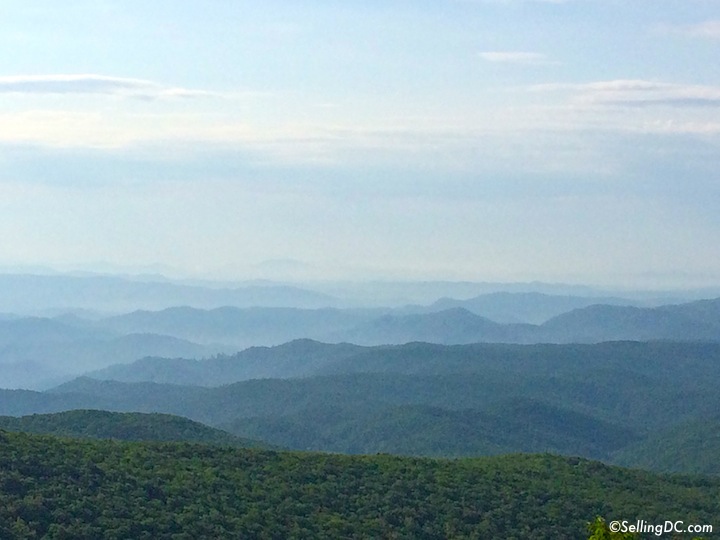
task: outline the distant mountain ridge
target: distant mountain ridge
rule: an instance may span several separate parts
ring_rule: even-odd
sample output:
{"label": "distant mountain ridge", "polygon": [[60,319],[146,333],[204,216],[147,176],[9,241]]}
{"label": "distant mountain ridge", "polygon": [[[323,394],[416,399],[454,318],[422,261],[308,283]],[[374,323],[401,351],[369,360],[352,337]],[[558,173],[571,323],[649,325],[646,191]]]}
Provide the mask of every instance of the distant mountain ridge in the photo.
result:
{"label": "distant mountain ridge", "polygon": [[97,322],[98,327],[119,333],[150,332],[172,336],[203,344],[231,344],[239,349],[256,345],[276,345],[295,339],[308,338],[319,339],[329,334],[339,332],[375,317],[385,310],[343,310],[331,308],[313,309],[261,307],[241,308],[228,306],[206,310],[184,306],[169,308],[159,311],[136,311],[127,314],[105,318]]}
{"label": "distant mountain ridge", "polygon": [[0,387],[41,389],[58,384],[61,380],[111,364],[132,362],[145,356],[186,357],[205,357],[227,349],[222,346],[202,345],[174,336],[140,333],[122,334],[106,328],[99,327],[86,321],[64,318],[52,319],[32,317],[15,319],[0,320]]}
{"label": "distant mountain ridge", "polygon": [[720,298],[675,305],[667,305],[651,308],[641,308],[630,306],[593,305],[577,309],[552,318],[540,325],[524,324],[499,324],[460,307],[432,313],[403,315],[390,314],[361,324],[351,330],[333,335],[333,339],[366,345],[396,344],[414,341],[425,341],[447,344],[459,344],[480,342],[527,343],[593,343],[618,340],[675,340],[720,341]]}
{"label": "distant mountain ridge", "polygon": [[[398,344],[420,341],[443,344],[496,343],[591,343],[620,340],[653,340],[720,341],[720,299],[646,308],[631,306],[592,305],[559,315],[539,325],[526,323],[506,324],[496,322],[459,307],[438,311],[407,313],[413,309],[311,309],[268,307],[241,308],[228,306],[207,310],[190,307],[175,307],[157,311],[140,310],[117,316],[84,318],[76,314],[66,314],[54,318],[20,317],[0,319],[0,387],[43,389],[83,373],[151,357],[196,359],[209,357],[219,353],[229,354],[255,346],[272,346],[298,339],[311,339],[324,342],[366,345]],[[148,367],[153,361],[143,360]],[[271,371],[262,376],[275,376]]]}
{"label": "distant mountain ridge", "polygon": [[[349,329],[329,331],[328,341],[368,346],[404,344],[417,341],[448,345],[479,343],[535,344],[540,343],[599,343],[605,341],[644,340],[720,341],[720,299],[653,308],[595,305],[572,311],[554,318],[541,325],[496,323],[460,308],[425,314],[398,315],[386,314],[373,318],[373,311],[250,309],[226,308],[208,311],[191,308],[176,308],[159,312],[138,312],[101,321],[105,331],[122,332],[146,328],[158,332],[175,333],[173,338],[145,336],[145,346],[136,349],[141,359],[129,365],[114,365],[90,372],[96,377],[130,382],[143,380],[184,384],[213,385],[252,378],[313,375],[322,357],[314,357],[313,364],[298,351],[290,352],[304,340],[282,346],[289,354],[286,366],[263,364],[261,348],[248,348],[234,356],[221,355],[210,361],[197,361],[192,347],[206,358],[213,352],[210,345],[201,346],[193,343],[190,338],[211,343],[216,340],[237,341],[253,337],[272,343],[281,340],[286,329],[292,338],[306,333],[319,340],[325,328],[349,325]],[[265,331],[252,332],[266,322],[271,327]],[[331,353],[317,353],[325,356],[339,355],[340,345]],[[156,352],[163,347],[176,353],[171,355]],[[343,350],[349,354],[358,350],[346,344]],[[117,364],[129,361],[116,352],[113,358],[122,358]],[[70,347],[70,351],[77,355],[78,347]],[[158,342],[158,347],[152,348],[152,342]],[[186,358],[173,360],[166,356]],[[185,341],[173,343],[172,339]]]}
{"label": "distant mountain ridge", "polygon": [[617,306],[595,305],[560,315],[541,325],[556,342],[593,342],[628,339],[643,340],[657,339],[676,340],[705,340],[716,341],[720,340],[720,299],[691,302],[686,304],[661,306],[654,308],[640,308],[629,306]]}
{"label": "distant mountain ridge", "polygon": [[341,305],[340,301],[327,294],[292,285],[270,283],[261,285],[249,284],[232,287],[215,287],[185,284],[166,280],[152,279],[139,280],[115,276],[96,275],[90,276],[7,274],[0,273],[0,311],[8,312],[35,313],[50,309],[75,308],[114,313],[142,309],[160,309],[180,305],[192,305],[199,308],[211,308],[225,306],[249,307],[253,306],[319,308]]}
{"label": "distant mountain ridge", "polygon": [[617,340],[720,340],[720,298],[648,308],[619,305],[592,305],[567,312],[538,325],[526,323],[503,324],[475,314],[462,307],[421,313],[405,313],[401,310],[345,310],[331,309],[311,310],[276,308],[254,308],[244,309],[227,307],[210,310],[200,310],[193,308],[173,308],[157,312],[140,311],[99,321],[99,327],[118,332],[151,331],[201,343],[231,343],[240,346],[280,344],[295,339],[306,338],[329,342],[345,342],[366,345],[397,344],[419,341],[447,344],[463,344],[480,342],[527,343],[589,343]]}
{"label": "distant mountain ridge", "polygon": [[204,386],[219,386],[239,381],[252,379],[301,377],[315,374],[328,364],[353,356],[365,348],[350,344],[325,344],[304,339],[272,347],[252,347],[232,355],[220,355],[203,360],[156,358],[148,357],[127,365],[116,365],[100,370],[88,373],[90,377],[102,380],[114,380],[124,382],[152,382]]}
{"label": "distant mountain ridge", "polygon": [[573,310],[599,304],[608,305],[647,307],[654,307],[668,303],[666,298],[651,298],[642,300],[605,296],[585,296],[553,295],[536,292],[495,292],[477,296],[464,300],[460,300],[449,298],[441,298],[425,308],[417,307],[418,312],[427,311],[440,311],[455,308],[462,308],[498,323],[511,324],[522,323],[541,324],[554,317]]}

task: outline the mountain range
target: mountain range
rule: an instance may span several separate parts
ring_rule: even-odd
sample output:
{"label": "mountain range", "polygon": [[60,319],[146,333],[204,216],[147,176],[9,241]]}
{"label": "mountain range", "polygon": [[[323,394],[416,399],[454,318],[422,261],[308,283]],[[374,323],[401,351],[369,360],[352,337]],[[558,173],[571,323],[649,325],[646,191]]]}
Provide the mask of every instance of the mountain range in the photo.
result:
{"label": "mountain range", "polygon": [[188,283],[170,280],[161,276],[143,277],[100,275],[76,275],[0,274],[0,312],[26,314],[56,314],[70,311],[77,312],[120,313],[138,309],[157,310],[180,305],[187,305],[207,309],[224,306],[249,307],[256,306],[317,308],[342,305],[342,301],[327,294],[288,284],[265,282],[251,282],[228,285],[212,283]]}
{"label": "mountain range", "polygon": [[[167,366],[164,377],[179,373],[180,382],[122,382],[82,377],[45,392],[0,390],[0,414],[16,416],[79,409],[175,414],[237,435],[288,448],[353,453],[383,452],[432,456],[469,456],[516,452],[549,452],[666,469],[671,455],[680,460],[679,468],[684,471],[682,437],[674,434],[663,458],[652,455],[658,432],[715,419],[720,406],[720,394],[716,382],[720,376],[720,343],[608,342],[597,344],[479,344],[450,346],[424,343],[371,347],[321,343],[303,340],[276,347],[251,349],[237,355],[206,360],[207,368]],[[713,463],[715,447],[695,443],[695,463]],[[243,374],[254,378],[229,384],[234,376]],[[199,386],[189,383],[194,380],[215,386]],[[144,378],[141,364],[136,379]],[[205,370],[208,374],[204,382],[199,374]],[[258,378],[264,372],[274,378]]]}
{"label": "mountain range", "polygon": [[191,308],[171,308],[157,312],[138,311],[121,316],[106,318],[96,322],[98,329],[120,333],[151,332],[205,344],[228,343],[238,347],[256,345],[274,345],[300,338],[368,345],[397,344],[418,341],[447,344],[462,344],[480,342],[526,343],[589,343],[614,340],[720,340],[720,298],[687,303],[646,308],[597,304],[573,310],[550,319],[541,324],[519,323],[498,323],[460,307],[422,313],[406,313],[402,310],[360,309],[345,310],[333,309],[307,310],[288,308],[254,308],[242,309],[229,307],[206,310]]}
{"label": "mountain range", "polygon": [[[188,307],[169,308],[159,311],[136,311],[122,315],[90,318],[67,314],[51,318],[33,317],[7,317],[0,320],[0,387],[13,388],[44,389],[84,373],[139,361],[148,366],[158,366],[167,361],[149,358],[185,358],[184,366],[192,365],[191,359],[207,358],[221,353],[226,355],[255,346],[271,346],[302,338],[338,343],[365,345],[398,344],[420,341],[442,344],[499,343],[594,343],[617,340],[653,340],[720,341],[720,298],[647,308],[615,305],[591,305],[556,316],[541,324],[519,323],[498,323],[459,307],[434,312],[408,313],[406,309],[348,309],[250,308],[224,307],[207,310]],[[124,380],[121,367],[112,367],[112,375]],[[264,376],[274,376],[273,372],[260,372]]]}

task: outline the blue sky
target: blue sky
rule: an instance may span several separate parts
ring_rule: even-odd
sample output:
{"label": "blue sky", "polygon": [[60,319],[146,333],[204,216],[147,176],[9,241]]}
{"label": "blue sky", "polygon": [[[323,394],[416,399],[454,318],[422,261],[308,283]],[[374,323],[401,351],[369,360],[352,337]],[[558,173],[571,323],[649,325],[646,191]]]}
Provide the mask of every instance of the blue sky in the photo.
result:
{"label": "blue sky", "polygon": [[498,281],[544,280],[645,287],[720,284],[720,4],[715,0],[539,0],[294,1],[76,0],[64,2],[7,0],[0,23],[0,266],[43,265],[60,269],[117,267],[135,270],[158,265],[177,275],[238,279],[251,277],[460,279]]}

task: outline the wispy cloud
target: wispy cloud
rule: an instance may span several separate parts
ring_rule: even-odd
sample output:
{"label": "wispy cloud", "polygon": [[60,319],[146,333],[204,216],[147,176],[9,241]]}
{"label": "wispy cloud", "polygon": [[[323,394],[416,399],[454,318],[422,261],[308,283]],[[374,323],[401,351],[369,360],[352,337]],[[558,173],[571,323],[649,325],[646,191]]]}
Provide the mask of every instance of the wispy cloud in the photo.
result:
{"label": "wispy cloud", "polygon": [[180,97],[184,98],[212,95],[208,92],[177,87],[166,86],[152,81],[140,79],[104,76],[93,74],[51,74],[47,75],[24,75],[0,77],[0,93],[31,94],[92,94],[117,95],[148,99],[154,99],[168,97]]}
{"label": "wispy cloud", "polygon": [[607,105],[641,107],[646,106],[662,106],[685,107],[694,106],[715,107],[720,106],[720,87],[703,85],[689,85],[642,80],[612,80],[578,84],[552,84],[536,85],[530,88],[537,91],[570,91],[576,94],[575,98],[579,103],[594,105]]}
{"label": "wispy cloud", "polygon": [[494,63],[520,64],[529,65],[545,65],[553,63],[543,54],[534,52],[510,51],[485,51],[478,54],[483,60]]}
{"label": "wispy cloud", "polygon": [[659,29],[665,33],[680,35],[697,38],[720,40],[720,20],[709,20],[700,23],[688,25],[664,25]]}

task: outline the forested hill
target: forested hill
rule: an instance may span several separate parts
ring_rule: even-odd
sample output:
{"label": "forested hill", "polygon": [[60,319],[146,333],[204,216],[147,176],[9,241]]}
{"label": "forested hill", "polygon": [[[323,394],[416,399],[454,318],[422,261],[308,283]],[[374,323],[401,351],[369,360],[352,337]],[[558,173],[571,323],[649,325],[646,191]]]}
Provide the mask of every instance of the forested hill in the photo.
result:
{"label": "forested hill", "polygon": [[256,448],[270,447],[258,441],[236,437],[228,433],[185,418],[167,414],[120,413],[98,410],[73,410],[52,414],[38,414],[20,417],[0,416],[0,429],[40,434],[51,434],[69,437],[101,439],[112,439],[132,441],[163,441],[194,442]]}
{"label": "forested hill", "polygon": [[[187,385],[218,386],[251,379],[272,378],[288,378],[355,373],[382,373],[435,375],[455,373],[476,373],[492,377],[496,372],[512,373],[518,383],[531,376],[562,377],[572,374],[574,378],[589,377],[591,369],[598,378],[608,372],[653,378],[672,385],[680,381],[693,385],[704,385],[706,381],[720,375],[720,343],[626,342],[611,342],[596,344],[542,344],[526,345],[481,343],[449,346],[422,342],[391,346],[359,346],[348,344],[330,344],[307,340],[297,340],[279,346],[250,348],[233,355],[221,355],[205,360],[146,358],[131,364],[115,366],[88,374],[91,378],[129,382],[151,382]],[[59,388],[65,392],[74,391],[72,383]],[[623,389],[626,382],[620,379],[617,384]]]}
{"label": "forested hill", "polygon": [[585,460],[544,455],[511,455],[494,458],[447,461],[387,456],[350,456],[237,449],[182,443],[124,443],[113,441],[84,441],[32,435],[0,432],[0,538],[160,538],[367,538],[430,539],[463,538],[565,540],[587,538],[586,524],[598,515],[611,519],[660,523],[670,520],[716,525],[720,510],[720,481],[696,477],[667,477],[613,467]]}
{"label": "forested hill", "polygon": [[367,352],[368,348],[349,344],[328,344],[306,339],[302,339],[271,347],[252,347],[231,355],[219,355],[202,360],[171,358],[145,357],[130,364],[120,364],[88,373],[91,378],[129,382],[154,382],[187,385],[218,386],[244,380],[264,378],[289,378],[320,374],[331,365],[344,362],[353,363],[355,358]]}
{"label": "forested hill", "polygon": [[[588,345],[535,345],[483,344],[448,346],[423,343],[378,347],[363,347],[302,341],[275,348],[261,348],[236,357],[220,357],[217,364],[207,360],[206,376],[228,382],[243,369],[292,374],[295,378],[254,379],[212,387],[141,382],[129,383],[81,378],[46,392],[0,391],[0,414],[17,416],[80,409],[175,414],[230,432],[240,437],[260,440],[286,448],[354,453],[383,452],[431,456],[472,456],[515,452],[547,452],[570,455],[662,468],[674,460],[686,471],[720,472],[715,465],[717,452],[700,437],[688,438],[695,446],[688,450],[681,435],[674,435],[663,456],[653,456],[652,435],[671,428],[714,418],[720,408],[720,343],[617,342]],[[166,366],[165,374],[182,376],[182,381],[204,383],[202,362],[193,362],[195,371]],[[692,453],[701,470],[681,457]]]}
{"label": "forested hill", "polygon": [[711,417],[685,422],[655,431],[648,437],[635,441],[617,452],[614,457],[614,462],[621,465],[638,467],[665,472],[681,472],[686,473],[720,475],[720,463],[718,459],[720,455],[720,414]]}

